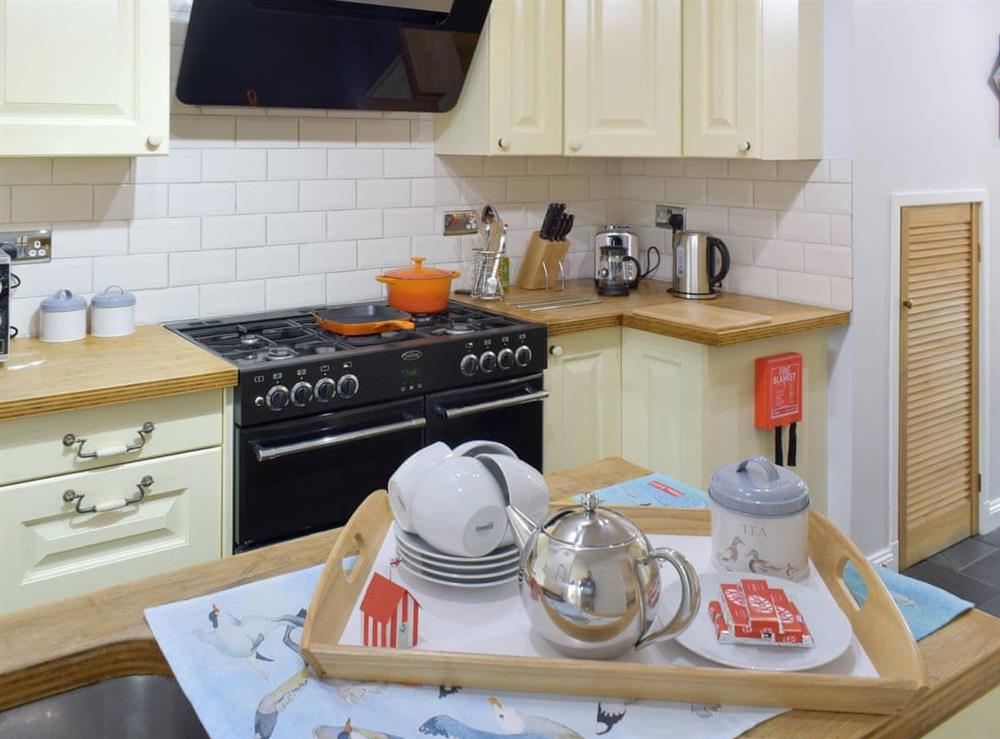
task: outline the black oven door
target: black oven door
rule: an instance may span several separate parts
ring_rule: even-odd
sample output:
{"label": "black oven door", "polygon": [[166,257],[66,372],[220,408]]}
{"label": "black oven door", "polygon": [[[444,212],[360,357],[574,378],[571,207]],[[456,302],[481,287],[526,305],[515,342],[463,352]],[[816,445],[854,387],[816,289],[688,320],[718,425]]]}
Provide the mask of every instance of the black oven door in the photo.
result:
{"label": "black oven door", "polygon": [[542,470],[543,401],[549,395],[544,389],[543,374],[536,375],[458,390],[427,395],[427,444],[440,440],[453,447],[470,440],[483,439],[500,442],[512,448],[520,458],[537,469]]}
{"label": "black oven door", "polygon": [[266,544],[345,524],[358,506],[372,491],[386,487],[388,478],[405,459],[423,446],[425,421],[423,399],[412,399],[244,429],[236,428],[236,448],[234,520],[235,551],[242,551]]}

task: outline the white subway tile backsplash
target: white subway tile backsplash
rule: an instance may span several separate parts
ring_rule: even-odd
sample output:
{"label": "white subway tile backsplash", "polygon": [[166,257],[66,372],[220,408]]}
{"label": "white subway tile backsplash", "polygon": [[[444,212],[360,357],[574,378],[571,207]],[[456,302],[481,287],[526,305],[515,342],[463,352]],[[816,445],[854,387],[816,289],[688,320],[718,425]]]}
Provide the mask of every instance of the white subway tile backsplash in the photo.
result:
{"label": "white subway tile backsplash", "polygon": [[356,184],[355,180],[316,180],[299,182],[299,209],[303,211],[316,210],[334,210],[356,208]]}
{"label": "white subway tile backsplash", "polygon": [[57,223],[53,225],[52,237],[57,249],[59,258],[118,255],[127,254],[129,241],[128,221],[120,221],[79,222]]}
{"label": "white subway tile backsplash", "polygon": [[235,145],[236,118],[231,116],[171,115],[171,138],[170,143],[171,149],[191,148],[195,149],[231,147]]}
{"label": "white subway tile backsplash", "polygon": [[410,120],[410,131],[411,145],[417,147],[432,147],[434,139],[434,125],[433,120],[424,119]]}
{"label": "white subway tile backsplash", "polygon": [[755,239],[754,264],[759,267],[803,271],[803,243],[771,239]]}
{"label": "white subway tile backsplash", "polygon": [[395,146],[410,146],[410,125],[407,120],[385,119],[378,120],[358,120],[358,134],[357,143],[358,147],[389,148]]}
{"label": "white subway tile backsplash", "polygon": [[22,185],[45,184],[52,182],[53,166],[53,158],[18,158],[11,157],[0,159],[0,185]]}
{"label": "white subway tile backsplash", "polygon": [[326,238],[326,213],[318,212],[284,213],[267,215],[267,244],[275,244],[300,243],[322,241]]}
{"label": "white subway tile backsplash", "polygon": [[507,192],[505,177],[467,177],[462,180],[462,198],[465,203],[478,204],[498,202],[505,200]]}
{"label": "white subway tile backsplash", "polygon": [[266,310],[277,310],[296,307],[322,305],[327,302],[326,275],[306,275],[301,276],[270,279],[266,280]]}
{"label": "white subway tile backsplash", "polygon": [[818,212],[825,212],[843,214],[851,214],[852,185],[843,183],[808,183],[805,187],[805,206],[807,210]]}
{"label": "white subway tile backsplash", "polygon": [[732,265],[727,280],[730,290],[739,293],[763,297],[774,298],[778,297],[778,274],[777,270],[739,265]]}
{"label": "white subway tile backsplash", "polygon": [[236,262],[237,279],[242,280],[295,275],[299,273],[299,247],[295,245],[243,248],[237,251]]}
{"label": "white subway tile backsplash", "polygon": [[753,180],[777,180],[777,162],[751,159],[729,159],[728,164],[728,175],[730,179]]}
{"label": "white subway tile backsplash", "polygon": [[99,157],[85,158],[58,157],[53,160],[52,182],[56,184],[123,184],[129,182],[130,172],[130,160],[126,158],[103,158]]}
{"label": "white subway tile backsplash", "polygon": [[374,278],[382,272],[377,269],[351,271],[325,275],[326,285],[325,299],[327,303],[334,304],[360,301],[365,300],[377,300],[383,297],[383,286]]}
{"label": "white subway tile backsplash", "polygon": [[380,180],[373,179],[369,180],[359,180],[357,184],[357,207],[362,208],[401,207],[411,205],[411,189],[409,180]]}
{"label": "white subway tile backsplash", "polygon": [[439,236],[416,236],[412,238],[411,251],[412,256],[425,257],[428,263],[438,265],[462,260],[461,240],[457,237]]}
{"label": "white subway tile backsplash", "polygon": [[714,205],[722,205],[748,207],[754,207],[754,196],[753,183],[749,181],[726,179],[707,179],[707,192],[706,203]]}
{"label": "white subway tile backsplash", "polygon": [[304,244],[299,247],[299,273],[323,273],[355,270],[358,266],[357,253],[357,242],[352,241],[344,242],[328,242],[309,244]]}
{"label": "white subway tile backsplash", "polygon": [[433,149],[388,149],[383,151],[384,171],[384,176],[388,178],[432,177],[435,173]]}
{"label": "white subway tile backsplash", "polygon": [[236,120],[236,146],[241,147],[260,148],[299,147],[299,122],[297,118],[261,117],[241,117]]}
{"label": "white subway tile backsplash", "polygon": [[299,187],[298,182],[249,182],[236,184],[236,213],[265,213],[295,211],[299,206]]}
{"label": "white subway tile backsplash", "polygon": [[136,183],[192,183],[201,181],[202,159],[202,151],[198,149],[192,149],[174,148],[168,156],[148,157],[137,157],[132,160],[132,180]]}
{"label": "white subway tile backsplash", "polygon": [[476,156],[437,156],[435,164],[437,176],[448,177],[467,177],[484,175],[484,157]]}
{"label": "white subway tile backsplash", "polygon": [[831,277],[831,307],[843,310],[849,310],[852,306],[852,280],[847,278]]}
{"label": "white subway tile backsplash", "polygon": [[726,178],[728,175],[727,160],[723,159],[707,159],[689,158],[684,160],[684,177],[709,178]]}
{"label": "white subway tile backsplash", "polygon": [[140,219],[129,222],[128,235],[128,252],[136,254],[145,253],[176,252],[197,250],[201,248],[201,236],[202,220],[196,217],[180,218]]}
{"label": "white subway tile backsplash", "polygon": [[684,177],[684,160],[679,158],[672,159],[668,158],[660,159],[643,159],[643,173],[647,175],[671,177],[680,178]]}
{"label": "white subway tile backsplash", "polygon": [[663,200],[669,204],[688,204],[705,203],[707,196],[707,180],[695,178],[682,178],[666,177],[664,183],[664,191]]}
{"label": "white subway tile backsplash", "polygon": [[528,202],[549,199],[549,178],[542,176],[514,176],[507,178],[507,188],[505,201],[513,203],[518,202]]}
{"label": "white subway tile backsplash", "polygon": [[267,151],[267,180],[305,180],[322,179],[327,176],[327,155],[324,149],[275,149]]}
{"label": "white subway tile backsplash", "polygon": [[[717,234],[729,233],[729,212],[727,208],[716,206],[693,206],[686,208],[686,224],[687,228],[706,231]],[[648,212],[648,222],[652,224],[655,213],[647,203],[646,208]]]}
{"label": "white subway tile backsplash", "polygon": [[112,285],[118,285],[128,290],[138,290],[168,286],[168,254],[144,254],[138,255],[106,257],[93,262],[93,282],[95,291],[101,291]]}
{"label": "white subway tile backsplash", "polygon": [[[408,180],[410,188],[410,199],[409,204],[416,206],[434,205],[436,202],[436,182],[435,178],[416,178]],[[442,202],[452,202],[449,200]]]}
{"label": "white subway tile backsplash", "polygon": [[497,157],[486,157],[484,160],[484,169],[483,173],[488,176],[516,176],[528,174],[536,174],[527,172],[527,164],[528,158],[516,156],[499,156]]}
{"label": "white subway tile backsplash", "polygon": [[261,312],[265,310],[265,283],[262,279],[255,281],[235,282],[220,284],[202,285],[200,289],[200,303],[201,315],[206,317]]}
{"label": "white subway tile backsplash", "polygon": [[[584,200],[590,198],[590,178],[585,175],[566,175],[564,176],[553,176],[549,178],[549,196],[553,201]],[[619,190],[621,190],[621,182],[619,177]]]}
{"label": "white subway tile backsplash", "polygon": [[26,298],[50,295],[61,289],[68,289],[75,293],[90,293],[93,288],[93,260],[89,258],[69,258],[67,259],[56,259],[47,263],[22,264],[18,266],[17,273],[21,280],[21,284],[14,294],[19,298]]}
{"label": "white subway tile backsplash", "polygon": [[387,209],[383,211],[383,230],[384,236],[388,237],[409,235],[414,236],[434,234],[435,228],[434,209],[429,207],[418,207],[416,208],[403,208]]}
{"label": "white subway tile backsplash", "polygon": [[804,206],[803,184],[793,182],[782,182],[758,181],[754,184],[754,206],[758,208],[764,208],[784,211],[789,210],[801,210]]}
{"label": "white subway tile backsplash", "polygon": [[603,158],[585,157],[569,157],[567,160],[567,174],[599,175],[608,173],[608,160]]}
{"label": "white subway tile backsplash", "polygon": [[11,186],[0,186],[0,224],[6,223],[11,220]]}
{"label": "white subway tile backsplash", "polygon": [[373,178],[381,178],[383,174],[383,150],[369,149],[337,149],[328,152],[327,176],[333,178],[354,178],[358,179]]}
{"label": "white subway tile backsplash", "polygon": [[[567,158],[559,156],[533,156],[525,158],[525,174],[532,175],[549,175],[553,176],[566,174],[568,169]],[[445,157],[438,157],[439,161]],[[475,172],[474,174],[478,174],[482,172]]]}
{"label": "white subway tile backsplash", "polygon": [[169,257],[169,282],[171,286],[191,285],[228,282],[233,281],[236,276],[236,252],[232,250],[208,250],[206,251],[171,253]]}
{"label": "white subway tile backsplash", "polygon": [[827,160],[799,160],[795,161],[784,161],[778,162],[778,176],[780,180],[803,182],[820,182],[829,180],[829,165]]}
{"label": "white subway tile backsplash", "polygon": [[805,245],[805,271],[812,273],[829,275],[839,277],[852,277],[852,248],[843,246],[831,246]]}
{"label": "white subway tile backsplash", "polygon": [[168,186],[164,184],[141,184],[139,185],[98,185],[94,187],[93,201],[94,207],[94,217],[98,219],[126,219],[168,216]]}
{"label": "white subway tile backsplash", "polygon": [[852,180],[852,161],[848,159],[837,159],[829,161],[829,178],[831,182],[845,182],[850,183]]}
{"label": "white subway tile backsplash", "polygon": [[136,292],[136,321],[143,324],[164,322],[183,319],[199,313],[199,288],[195,286],[153,290],[141,290]]}
{"label": "white subway tile backsplash", "polygon": [[[168,215],[175,216],[206,215],[220,215],[235,212],[236,185],[232,183],[200,183],[198,184],[175,184],[169,185],[170,202]],[[146,186],[150,187],[167,187],[165,186]],[[166,213],[161,213],[157,215],[166,215]]]}
{"label": "white subway tile backsplash", "polygon": [[[724,242],[730,251],[731,259],[734,264],[741,264],[750,266],[754,264],[754,237],[731,235],[724,236]],[[640,241],[644,248],[649,244],[645,238]],[[662,229],[654,229],[661,233],[670,233],[669,231]]]}
{"label": "white subway tile backsplash", "polygon": [[410,263],[411,251],[411,240],[407,237],[397,237],[389,239],[371,239],[359,241],[357,249],[357,267],[361,269],[377,267],[390,267],[406,265]]}
{"label": "white subway tile backsplash", "polygon": [[852,243],[852,217],[849,215],[830,215],[831,233],[831,242],[835,244],[850,246]]}
{"label": "white subway tile backsplash", "polygon": [[664,200],[665,179],[662,177],[635,175],[624,175],[622,179],[622,192],[625,199],[641,200],[655,202]]}
{"label": "white subway tile backsplash", "polygon": [[[16,185],[12,188],[11,217],[13,221],[25,222],[29,221],[84,220],[91,219],[94,214],[94,188],[89,185]],[[99,217],[111,219],[130,217],[122,211],[110,209],[99,209],[98,213]]]}
{"label": "white subway tile backsplash", "polygon": [[267,158],[264,150],[216,149],[207,149],[202,152],[202,180],[206,182],[227,182],[265,179],[267,175]]}
{"label": "white subway tile backsplash", "polygon": [[830,217],[826,214],[792,211],[780,214],[778,226],[778,236],[783,239],[809,242],[814,243],[830,243]]}
{"label": "white subway tile backsplash", "polygon": [[[589,177],[589,195],[582,196],[584,198],[588,197],[597,200],[620,200],[622,197],[622,177],[618,175],[593,175]],[[581,199],[580,195],[577,195],[568,199]],[[555,197],[550,191],[550,197]],[[552,185],[550,180],[550,190]]]}
{"label": "white subway tile backsplash", "polygon": [[729,232],[738,235],[774,238],[777,234],[777,216],[776,211],[738,208],[729,208]]}
{"label": "white subway tile backsplash", "polygon": [[356,142],[356,120],[344,118],[304,118],[300,121],[299,132],[300,145],[304,147],[333,148],[354,147]]}
{"label": "white subway tile backsplash", "polygon": [[369,210],[350,210],[327,212],[327,238],[334,240],[350,240],[381,237],[383,229],[383,213],[379,208]]}
{"label": "white subway tile backsplash", "polygon": [[778,275],[778,297],[786,300],[824,306],[829,306],[831,302],[831,278],[824,275],[780,271]]}
{"label": "white subway tile backsplash", "polygon": [[266,217],[261,214],[240,215],[208,217],[201,219],[202,227],[202,245],[204,249],[234,248],[263,245],[266,239]]}

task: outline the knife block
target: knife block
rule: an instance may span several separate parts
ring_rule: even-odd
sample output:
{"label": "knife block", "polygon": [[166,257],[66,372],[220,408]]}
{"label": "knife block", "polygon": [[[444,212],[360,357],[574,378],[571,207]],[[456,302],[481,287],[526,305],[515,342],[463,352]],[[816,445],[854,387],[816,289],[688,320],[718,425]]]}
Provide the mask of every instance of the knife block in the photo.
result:
{"label": "knife block", "polygon": [[517,276],[517,287],[527,290],[548,289],[555,289],[560,282],[561,268],[565,267],[564,260],[568,250],[570,241],[566,240],[553,242],[542,239],[539,232],[533,232],[528,247]]}

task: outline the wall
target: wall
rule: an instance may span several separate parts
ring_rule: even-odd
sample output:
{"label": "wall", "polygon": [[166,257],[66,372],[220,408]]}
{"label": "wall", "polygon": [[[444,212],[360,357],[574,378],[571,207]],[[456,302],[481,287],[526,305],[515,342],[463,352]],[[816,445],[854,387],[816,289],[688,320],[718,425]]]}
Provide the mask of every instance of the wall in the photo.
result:
{"label": "wall", "polygon": [[[982,387],[994,388],[990,417],[995,439],[989,453],[993,500],[1000,502],[1000,358],[996,349],[1000,335],[1000,266],[996,246],[1000,231],[1000,104],[986,82],[997,56],[1000,25],[1000,2],[856,2],[853,7],[854,213],[854,311],[851,324],[853,397],[844,394],[837,400],[853,404],[852,535],[866,554],[890,546],[889,495],[886,488],[889,460],[887,452],[889,381],[888,373],[889,311],[898,309],[888,304],[890,281],[890,198],[893,193],[984,188],[990,190],[990,242],[983,245],[994,261],[989,283],[993,303],[983,318],[993,318],[987,347],[993,346],[992,376],[982,377]],[[833,455],[831,468],[844,460]]]}

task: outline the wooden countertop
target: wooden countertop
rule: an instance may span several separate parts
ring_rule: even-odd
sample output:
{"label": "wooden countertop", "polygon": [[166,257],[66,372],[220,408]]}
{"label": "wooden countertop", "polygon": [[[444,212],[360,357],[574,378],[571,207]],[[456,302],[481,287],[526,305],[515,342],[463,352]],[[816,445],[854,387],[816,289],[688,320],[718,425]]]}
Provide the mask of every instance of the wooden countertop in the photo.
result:
{"label": "wooden countertop", "polygon": [[[597,296],[592,279],[568,281],[566,291],[547,293],[543,290],[529,291],[512,287],[503,302],[476,302],[467,295],[454,295],[453,300],[527,320],[547,324],[550,337],[576,332],[620,325],[713,346],[721,346],[808,331],[849,325],[850,312],[725,292],[712,301],[688,301],[676,298],[666,292],[668,286],[666,282],[646,281],[626,297],[600,297],[601,303],[538,311],[514,308],[512,304],[551,297],[555,299],[572,296]],[[771,323],[721,331],[711,327],[678,323],[636,315],[634,310],[666,304],[698,302],[707,306],[765,314],[772,317]]]}
{"label": "wooden countertop", "polygon": [[87,337],[81,341],[65,343],[47,343],[28,338],[13,340],[11,360],[0,366],[0,420],[12,418],[233,386],[237,384],[238,372],[234,366],[160,326],[139,326],[131,336],[112,338]]}
{"label": "wooden countertop", "polygon": [[[0,619],[0,710],[102,679],[133,674],[171,674],[144,619],[143,612],[147,607],[202,595],[324,562],[339,531],[330,531],[232,557],[24,611]],[[1000,684],[1000,620],[973,609],[918,644],[927,665],[931,686],[921,702],[901,715],[887,716],[794,710],[766,722],[747,732],[750,737],[787,737],[820,736],[840,739],[874,736],[918,736]],[[546,476],[554,500],[647,474],[647,470],[620,459],[611,458],[583,467]]]}

